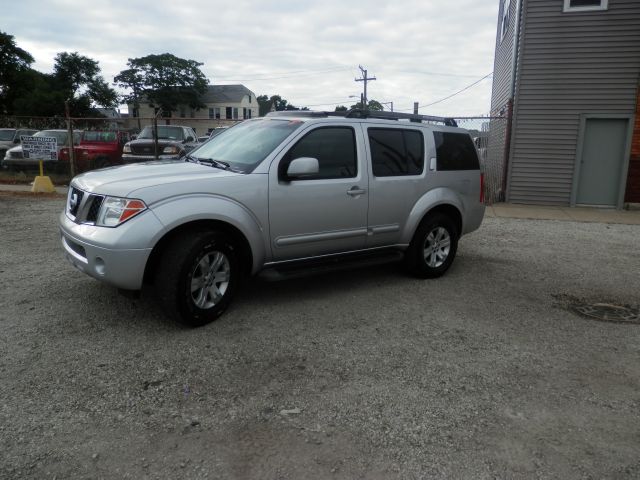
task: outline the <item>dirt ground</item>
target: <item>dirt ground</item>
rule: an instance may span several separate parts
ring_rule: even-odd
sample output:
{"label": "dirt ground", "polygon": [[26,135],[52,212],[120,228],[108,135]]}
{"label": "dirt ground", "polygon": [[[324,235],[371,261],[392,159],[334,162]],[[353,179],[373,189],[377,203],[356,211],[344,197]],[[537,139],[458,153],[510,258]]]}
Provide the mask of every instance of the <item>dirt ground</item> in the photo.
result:
{"label": "dirt ground", "polygon": [[640,325],[602,322],[576,316],[566,308],[575,302],[603,302],[636,308],[640,302],[640,226],[488,218],[478,231],[462,239],[454,266],[445,277],[430,282],[409,278],[396,264],[274,283],[252,279],[220,320],[201,329],[186,329],[166,320],[148,292],[136,302],[76,271],[64,260],[57,230],[57,216],[65,202],[62,196],[0,195],[0,479],[150,478],[273,479],[387,479],[640,478]]}

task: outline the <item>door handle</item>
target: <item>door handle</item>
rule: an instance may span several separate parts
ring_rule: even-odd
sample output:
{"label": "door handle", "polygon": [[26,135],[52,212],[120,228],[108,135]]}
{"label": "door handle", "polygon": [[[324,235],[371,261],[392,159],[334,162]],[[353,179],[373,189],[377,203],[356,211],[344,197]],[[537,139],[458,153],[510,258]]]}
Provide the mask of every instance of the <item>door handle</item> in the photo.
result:
{"label": "door handle", "polygon": [[357,186],[353,186],[352,188],[347,191],[347,195],[354,196],[358,196],[366,193],[366,190],[361,188]]}

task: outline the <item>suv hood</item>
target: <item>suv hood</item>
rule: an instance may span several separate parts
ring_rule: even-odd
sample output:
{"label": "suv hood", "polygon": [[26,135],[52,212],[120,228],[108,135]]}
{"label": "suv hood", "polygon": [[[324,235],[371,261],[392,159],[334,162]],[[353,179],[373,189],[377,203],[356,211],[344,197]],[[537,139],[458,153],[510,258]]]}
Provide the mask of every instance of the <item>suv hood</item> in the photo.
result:
{"label": "suv hood", "polygon": [[135,191],[147,189],[146,193],[157,192],[157,195],[150,195],[146,198],[137,197],[149,202],[153,203],[157,196],[165,198],[172,195],[170,189],[175,189],[175,195],[183,194],[183,190],[193,191],[194,183],[211,179],[237,176],[241,174],[194,163],[181,161],[156,161],[132,164],[91,171],[77,176],[72,180],[72,185],[85,191],[102,195],[122,197],[136,197]]}

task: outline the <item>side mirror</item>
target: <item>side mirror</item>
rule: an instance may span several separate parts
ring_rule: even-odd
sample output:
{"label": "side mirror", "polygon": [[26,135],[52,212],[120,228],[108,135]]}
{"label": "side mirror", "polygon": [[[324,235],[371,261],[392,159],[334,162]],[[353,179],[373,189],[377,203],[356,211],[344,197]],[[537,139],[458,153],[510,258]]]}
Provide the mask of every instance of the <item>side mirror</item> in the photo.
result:
{"label": "side mirror", "polygon": [[299,178],[303,178],[319,174],[319,163],[316,158],[308,157],[300,157],[291,161],[287,169],[287,179],[291,180]]}
{"label": "side mirror", "polygon": [[18,137],[14,139],[13,143],[16,144],[20,144],[21,142],[20,137]]}
{"label": "side mirror", "polygon": [[190,143],[190,142],[194,142],[195,139],[191,136],[187,136],[189,137],[186,137],[185,142]]}

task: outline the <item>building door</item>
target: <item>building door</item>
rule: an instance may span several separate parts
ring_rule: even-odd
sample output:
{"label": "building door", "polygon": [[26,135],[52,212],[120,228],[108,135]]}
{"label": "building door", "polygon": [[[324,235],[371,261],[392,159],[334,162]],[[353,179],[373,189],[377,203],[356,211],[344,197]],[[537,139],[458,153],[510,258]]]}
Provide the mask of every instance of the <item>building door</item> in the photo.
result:
{"label": "building door", "polygon": [[622,170],[626,163],[625,158],[627,151],[627,140],[629,121],[625,119],[609,119],[587,118],[582,141],[582,151],[579,168],[579,176],[576,195],[576,204],[600,206],[618,206],[620,191],[623,187]]}

